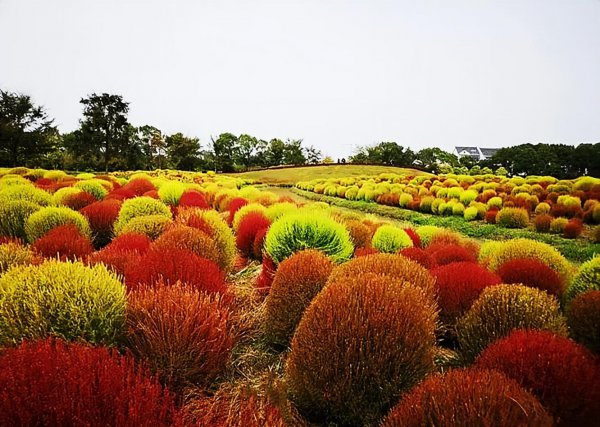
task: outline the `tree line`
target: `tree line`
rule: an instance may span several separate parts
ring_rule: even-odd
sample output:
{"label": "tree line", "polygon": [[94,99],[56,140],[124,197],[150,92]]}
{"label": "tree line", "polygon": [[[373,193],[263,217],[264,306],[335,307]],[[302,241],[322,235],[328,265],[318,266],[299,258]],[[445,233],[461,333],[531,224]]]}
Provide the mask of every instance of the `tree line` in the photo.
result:
{"label": "tree line", "polygon": [[42,106],[35,105],[30,96],[0,90],[0,166],[23,166],[85,171],[103,171],[169,168],[184,170],[213,170],[227,172],[282,165],[318,164],[322,157],[320,151],[311,146],[305,147],[300,139],[283,140],[275,138],[268,141],[246,134],[237,136],[231,133],[223,133],[212,139],[210,144],[203,148],[198,138],[178,133],[167,135],[155,126],[145,125],[137,127],[128,121],[129,104],[120,95],[108,94],[92,94],[80,100],[83,110],[78,129],[68,133],[61,133]]}

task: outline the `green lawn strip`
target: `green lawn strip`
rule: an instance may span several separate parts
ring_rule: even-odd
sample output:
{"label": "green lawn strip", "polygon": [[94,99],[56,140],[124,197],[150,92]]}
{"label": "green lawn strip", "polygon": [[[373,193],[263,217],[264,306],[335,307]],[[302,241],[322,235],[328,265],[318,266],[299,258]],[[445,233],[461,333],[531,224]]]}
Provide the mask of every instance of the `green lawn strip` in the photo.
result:
{"label": "green lawn strip", "polygon": [[290,190],[310,200],[321,201],[338,206],[409,222],[416,225],[432,225],[447,228],[476,239],[502,240],[518,238],[526,238],[547,243],[555,247],[567,258],[576,262],[584,262],[600,252],[600,244],[595,244],[585,239],[565,239],[557,235],[540,233],[527,229],[508,229],[478,221],[467,222],[462,217],[450,216],[441,216],[431,215],[391,206],[381,205],[373,202],[355,201],[313,193],[295,188]]}

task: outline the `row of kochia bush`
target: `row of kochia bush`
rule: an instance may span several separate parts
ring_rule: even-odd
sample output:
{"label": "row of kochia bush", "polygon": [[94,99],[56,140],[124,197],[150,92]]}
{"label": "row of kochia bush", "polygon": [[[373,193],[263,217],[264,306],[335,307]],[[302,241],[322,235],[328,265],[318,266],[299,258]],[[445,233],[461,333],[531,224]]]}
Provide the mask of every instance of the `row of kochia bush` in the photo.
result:
{"label": "row of kochia bush", "polygon": [[581,234],[583,223],[600,224],[600,178],[582,177],[575,180],[558,180],[552,177],[516,177],[510,178],[491,175],[469,176],[465,175],[417,176],[382,174],[375,177],[324,179],[299,182],[295,185],[300,189],[330,196],[342,197],[351,200],[376,202],[436,215],[448,215],[463,216],[467,221],[482,220],[511,228],[525,228],[529,226],[531,214],[541,218],[533,224],[539,232],[552,232],[573,238]]}
{"label": "row of kochia bush", "polygon": [[[404,228],[332,209],[320,202],[303,206],[230,179],[205,175],[183,182],[137,174],[125,181],[109,176],[57,176],[36,178],[26,173],[0,177],[0,344],[4,349],[0,354],[0,425],[66,425],[76,423],[96,425],[303,425],[306,421],[344,425],[423,425],[433,418],[441,425],[587,425],[592,425],[600,413],[600,373],[597,355],[600,350],[600,257],[575,267],[550,245],[525,239],[483,243],[437,227]],[[253,389],[230,373],[234,349],[248,335],[246,297],[231,281],[230,275],[247,258],[262,260],[263,268],[256,281],[256,291],[265,302],[253,307],[260,316],[258,340],[269,343],[274,351],[288,351],[283,372],[283,397]]]}

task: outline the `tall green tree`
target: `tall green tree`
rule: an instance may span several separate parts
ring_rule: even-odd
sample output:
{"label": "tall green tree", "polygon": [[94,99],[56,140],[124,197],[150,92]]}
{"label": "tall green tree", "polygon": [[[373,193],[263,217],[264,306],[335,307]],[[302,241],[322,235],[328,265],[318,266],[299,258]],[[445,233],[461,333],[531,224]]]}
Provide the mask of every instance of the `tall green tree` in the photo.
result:
{"label": "tall green tree", "polygon": [[198,138],[192,138],[184,136],[182,133],[177,133],[166,137],[165,141],[168,160],[171,167],[181,170],[197,170],[201,165],[200,150],[201,146]]}
{"label": "tall green tree", "polygon": [[221,133],[217,139],[212,138],[212,149],[214,164],[215,171],[230,172],[234,171],[234,159],[237,148],[237,136],[230,133]]}
{"label": "tall green tree", "polygon": [[55,142],[58,131],[42,106],[36,106],[30,96],[0,90],[0,164],[7,166],[39,166],[44,162],[44,158],[55,149]]}
{"label": "tall green tree", "polygon": [[458,166],[459,162],[457,156],[451,153],[445,151],[437,147],[427,148],[421,150],[416,153],[416,157],[415,164],[421,166],[424,170],[429,172],[438,173],[441,165]]}
{"label": "tall green tree", "polygon": [[317,164],[321,161],[322,155],[321,151],[317,149],[313,146],[312,145],[308,147],[307,146],[304,150],[307,164]]}
{"label": "tall green tree", "polygon": [[136,128],[136,133],[137,137],[140,142],[146,161],[146,168],[151,169],[164,169],[167,165],[167,149],[165,137],[159,129],[153,126],[147,125]]}
{"label": "tall green tree", "polygon": [[269,141],[267,149],[265,155],[266,166],[277,166],[283,164],[284,160],[285,143],[280,139],[274,138]]}
{"label": "tall green tree", "polygon": [[235,152],[235,156],[234,161],[239,165],[247,170],[252,164],[257,152],[258,146],[258,139],[247,134],[241,134],[237,139],[237,149]]}
{"label": "tall green tree", "polygon": [[111,170],[129,168],[126,159],[132,151],[132,133],[127,117],[129,109],[129,104],[123,100],[122,96],[104,93],[100,95],[94,93],[79,101],[84,106],[83,117],[81,124],[80,146],[76,149],[79,155],[89,155],[99,160],[98,166],[106,171]]}
{"label": "tall green tree", "polygon": [[284,164],[289,165],[301,165],[306,163],[306,158],[303,151],[302,146],[302,140],[290,140],[288,139],[285,144],[284,149],[284,154],[283,156]]}

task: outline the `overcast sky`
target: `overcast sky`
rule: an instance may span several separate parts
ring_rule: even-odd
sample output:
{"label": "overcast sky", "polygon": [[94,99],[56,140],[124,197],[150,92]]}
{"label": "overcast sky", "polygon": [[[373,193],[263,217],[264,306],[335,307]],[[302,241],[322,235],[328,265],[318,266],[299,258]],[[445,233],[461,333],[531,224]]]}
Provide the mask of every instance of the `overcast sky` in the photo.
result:
{"label": "overcast sky", "polygon": [[179,132],[198,137],[205,148],[219,132],[248,133],[260,138],[300,138],[334,157],[348,156],[358,146],[391,140],[414,149],[435,146],[450,150],[456,145],[504,146],[530,142],[575,143],[600,141],[600,0],[441,0],[437,1],[227,0],[0,0],[0,88],[29,94],[49,111],[63,133],[77,128],[82,109],[78,99],[96,91],[120,94],[130,103],[130,121],[135,125],[151,124],[168,133]]}

